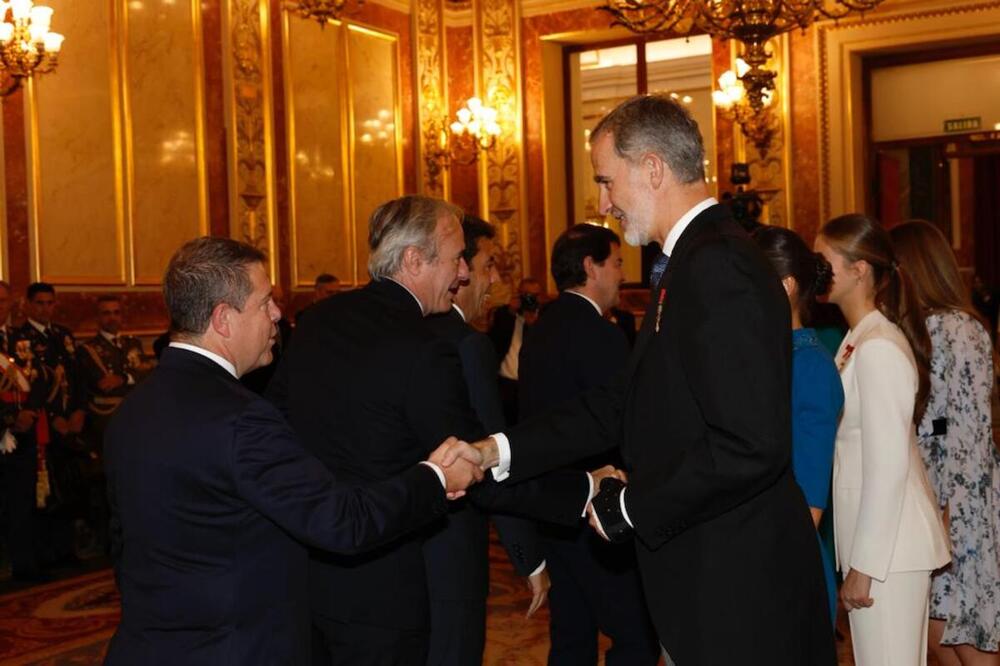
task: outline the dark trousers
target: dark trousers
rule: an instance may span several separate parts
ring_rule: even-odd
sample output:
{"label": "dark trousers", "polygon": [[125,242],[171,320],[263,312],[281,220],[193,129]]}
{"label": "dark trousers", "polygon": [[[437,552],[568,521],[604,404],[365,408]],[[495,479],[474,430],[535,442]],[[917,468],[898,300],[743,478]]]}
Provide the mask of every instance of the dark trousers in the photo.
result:
{"label": "dark trousers", "polygon": [[611,638],[612,645],[605,655],[606,666],[632,666],[655,665],[660,657],[660,647],[647,612],[635,561],[634,550],[630,544],[611,545],[602,541],[589,529],[550,531],[545,540],[547,565],[552,584],[549,595],[551,645],[548,662],[549,666],[584,666],[598,664],[598,631]]}
{"label": "dark trousers", "polygon": [[40,556],[40,515],[36,508],[37,450],[33,441],[28,437],[21,435],[18,439],[18,448],[2,460],[4,502],[7,509],[7,531],[6,538],[13,574],[18,575],[33,575],[38,573],[41,567]]}
{"label": "dark trousers", "polygon": [[430,600],[431,628],[429,654],[427,661],[427,666],[481,666],[485,644],[486,604],[485,598],[473,600]]}
{"label": "dark trousers", "polygon": [[[322,635],[321,647],[325,646],[326,654],[313,654],[313,664],[328,664],[332,666],[425,666],[428,652],[428,633],[424,631],[396,629],[336,620],[313,612],[314,625]],[[313,641],[314,653],[318,642]]]}

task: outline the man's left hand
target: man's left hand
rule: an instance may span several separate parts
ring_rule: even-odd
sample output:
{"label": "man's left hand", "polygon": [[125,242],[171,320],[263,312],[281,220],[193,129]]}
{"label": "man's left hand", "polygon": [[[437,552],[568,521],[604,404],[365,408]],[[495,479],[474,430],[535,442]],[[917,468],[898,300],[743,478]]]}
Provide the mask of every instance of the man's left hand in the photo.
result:
{"label": "man's left hand", "polygon": [[588,504],[587,508],[588,520],[589,524],[600,537],[606,541],[610,542],[610,540],[605,532],[595,511],[592,504]]}
{"label": "man's left hand", "polygon": [[547,568],[543,568],[542,571],[528,577],[527,582],[532,594],[532,600],[527,612],[526,618],[530,618],[545,602],[547,598],[551,583]]}

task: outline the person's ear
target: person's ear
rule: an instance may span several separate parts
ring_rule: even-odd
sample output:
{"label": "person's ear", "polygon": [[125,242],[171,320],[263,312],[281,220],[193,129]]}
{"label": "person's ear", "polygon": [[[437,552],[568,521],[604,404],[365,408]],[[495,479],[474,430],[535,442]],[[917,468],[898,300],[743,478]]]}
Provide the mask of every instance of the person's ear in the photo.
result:
{"label": "person's ear", "polygon": [[640,162],[641,167],[645,174],[652,189],[658,189],[665,184],[667,173],[667,169],[666,165],[660,156],[652,152],[643,155]]}
{"label": "person's ear", "polygon": [[224,338],[229,338],[232,333],[232,328],[233,324],[232,319],[236,311],[229,305],[225,303],[220,303],[215,306],[212,312],[210,320],[210,326],[217,334]]}
{"label": "person's ear", "polygon": [[583,261],[583,268],[588,280],[596,279],[597,275],[596,268],[596,264],[591,256],[586,256]]}
{"label": "person's ear", "polygon": [[403,250],[401,261],[401,266],[404,271],[411,275],[419,273],[424,261],[423,253],[415,246],[409,246]]}

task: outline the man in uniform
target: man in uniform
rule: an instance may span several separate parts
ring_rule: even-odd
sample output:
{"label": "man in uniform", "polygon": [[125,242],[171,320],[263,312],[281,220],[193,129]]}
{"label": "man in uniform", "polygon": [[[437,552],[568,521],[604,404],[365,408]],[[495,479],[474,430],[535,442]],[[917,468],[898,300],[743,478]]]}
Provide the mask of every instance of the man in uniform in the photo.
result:
{"label": "man in uniform", "polygon": [[55,291],[52,285],[38,281],[28,286],[26,294],[27,321],[12,333],[9,343],[12,354],[30,383],[29,395],[22,404],[17,419],[25,428],[23,442],[18,439],[23,455],[34,462],[34,477],[29,484],[25,478],[23,490],[34,488],[34,508],[46,511],[40,530],[44,552],[43,558],[55,563],[74,560],[73,543],[73,520],[84,506],[77,495],[80,489],[73,475],[64,473],[71,468],[74,451],[85,422],[84,404],[79,388],[75,357],[76,345],[72,333],[66,328],[52,322],[55,306]]}
{"label": "man in uniform", "polygon": [[111,417],[122,401],[142,378],[151,370],[154,364],[145,361],[141,341],[136,337],[121,334],[123,315],[121,298],[116,295],[103,295],[98,298],[97,307],[98,333],[92,338],[78,346],[77,355],[79,378],[87,412],[86,441],[88,452],[85,483],[88,488],[88,522],[97,543],[107,543],[108,514],[102,460],[104,432]]}
{"label": "man in uniform", "polygon": [[98,298],[97,306],[98,332],[94,337],[80,345],[77,356],[80,379],[86,400],[86,407],[88,418],[88,430],[91,434],[92,443],[99,451],[106,424],[122,400],[153,366],[145,361],[141,342],[137,337],[121,334],[123,315],[121,299],[115,295],[106,295]]}

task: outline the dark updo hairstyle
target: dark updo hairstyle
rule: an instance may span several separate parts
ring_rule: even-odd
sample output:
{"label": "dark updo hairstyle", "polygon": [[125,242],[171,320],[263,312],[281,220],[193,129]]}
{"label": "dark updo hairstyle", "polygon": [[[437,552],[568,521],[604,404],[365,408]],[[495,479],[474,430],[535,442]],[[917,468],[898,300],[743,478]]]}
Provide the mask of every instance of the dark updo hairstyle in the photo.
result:
{"label": "dark updo hairstyle", "polygon": [[919,424],[927,404],[930,386],[929,379],[931,344],[925,321],[925,316],[913,284],[904,267],[900,265],[888,232],[875,220],[863,214],[848,214],[830,220],[819,232],[834,250],[850,262],[864,261],[871,266],[873,277],[875,304],[885,316],[902,330],[912,349],[918,372],[918,388],[913,418],[914,423]]}
{"label": "dark updo hairstyle", "polygon": [[812,319],[813,308],[816,298],[826,294],[832,282],[832,268],[822,255],[811,251],[800,237],[794,231],[774,226],[762,226],[754,231],[753,238],[773,267],[780,278],[793,277],[798,287],[798,293],[793,306],[804,325],[809,325]]}

